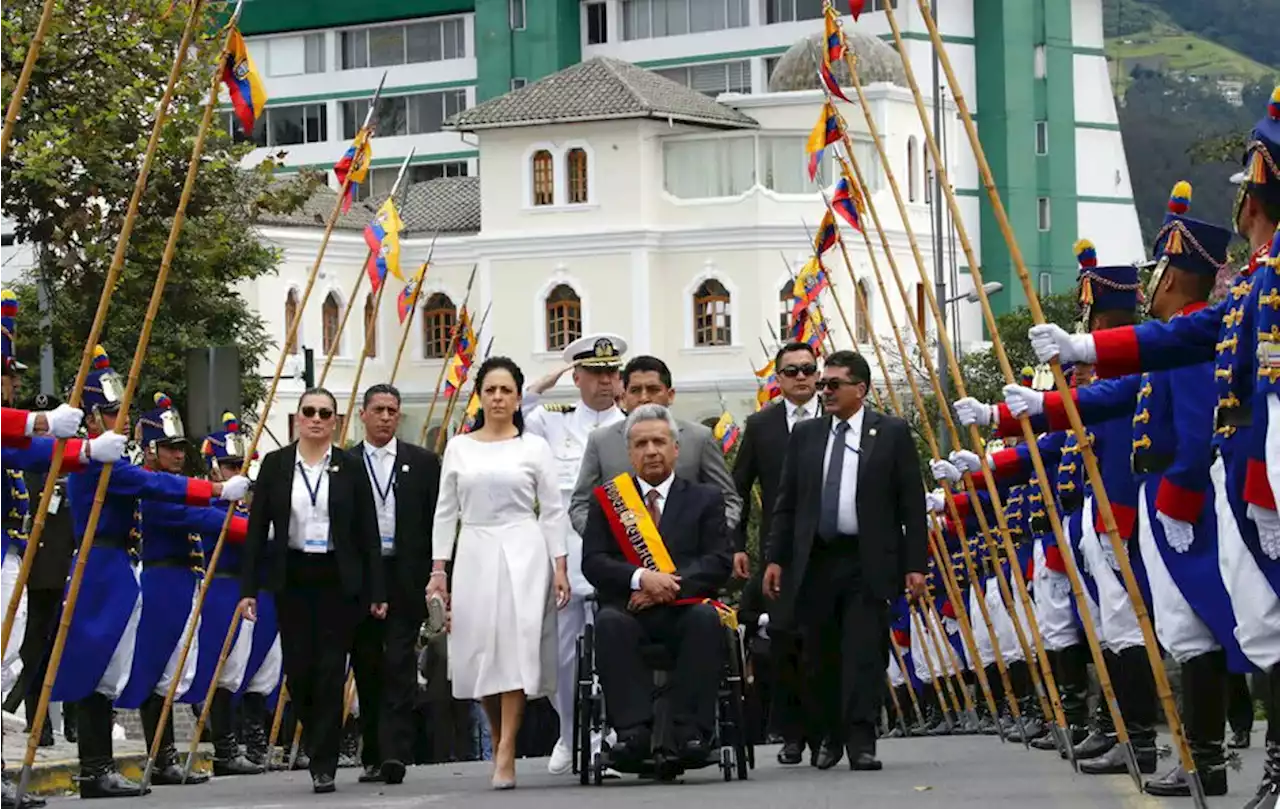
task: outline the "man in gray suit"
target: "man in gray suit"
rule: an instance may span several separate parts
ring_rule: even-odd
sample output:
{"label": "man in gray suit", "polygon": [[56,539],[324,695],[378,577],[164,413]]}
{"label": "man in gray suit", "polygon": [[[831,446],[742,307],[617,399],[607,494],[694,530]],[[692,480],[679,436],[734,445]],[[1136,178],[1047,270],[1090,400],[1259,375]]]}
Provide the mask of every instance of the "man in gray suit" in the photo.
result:
{"label": "man in gray suit", "polygon": [[[724,494],[726,518],[730,532],[736,528],[742,512],[742,502],[725,462],[722,450],[709,427],[678,419],[678,454],[675,469],[676,477],[715,486]],[[595,488],[618,475],[633,471],[623,430],[625,421],[596,429],[589,435],[578,478],[570,502],[570,516],[573,527],[580,535],[585,529],[591,500]],[[630,413],[641,405],[653,403],[669,408],[675,396],[670,370],[663,361],[651,356],[637,356],[626,365],[622,372],[623,408]]]}

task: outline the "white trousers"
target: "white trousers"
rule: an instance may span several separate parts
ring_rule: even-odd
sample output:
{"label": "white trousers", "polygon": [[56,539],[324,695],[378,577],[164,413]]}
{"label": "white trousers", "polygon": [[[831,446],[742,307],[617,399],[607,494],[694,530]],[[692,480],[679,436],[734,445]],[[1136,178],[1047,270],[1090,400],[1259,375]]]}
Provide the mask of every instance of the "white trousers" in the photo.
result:
{"label": "white trousers", "polygon": [[887,670],[887,675],[892,686],[896,688],[905,684],[906,679],[901,669],[898,665],[896,656],[891,653]]}
{"label": "white trousers", "polygon": [[254,624],[246,621],[242,620],[238,624],[236,637],[229,651],[219,676],[218,687],[233,692],[237,692],[243,682],[253,642]]}
{"label": "white trousers", "polygon": [[1052,570],[1047,566],[1042,539],[1036,539],[1034,547],[1033,595],[1036,614],[1046,651],[1056,651],[1081,643],[1081,633],[1075,622],[1069,578],[1063,573]]}
{"label": "white trousers", "polygon": [[[982,614],[979,608],[977,588],[970,586],[968,611],[973,631],[974,639],[981,662],[984,668],[994,662],[995,658],[990,633],[982,620]],[[996,623],[995,615],[991,615],[992,623]],[[997,640],[999,640],[999,632],[997,631]]]}
{"label": "white trousers", "polygon": [[1082,519],[1081,550],[1096,584],[1100,603],[1101,639],[1105,648],[1117,654],[1128,648],[1144,645],[1144,639],[1126,588],[1118,574],[1118,563],[1113,562],[1114,554],[1109,537],[1099,536],[1094,527],[1093,512],[1093,497],[1086,497]]}
{"label": "white trousers", "polygon": [[1219,568],[1232,604],[1237,623],[1235,634],[1243,652],[1255,666],[1266,671],[1280,662],[1280,599],[1243,539],[1228,497],[1225,464],[1219,456],[1210,469],[1218,521]]}
{"label": "white trousers", "polygon": [[[172,651],[154,691],[158,695],[166,695],[176,676],[178,677],[178,686],[174,697],[175,701],[181,699],[188,691],[194,680],[199,652],[199,616],[195,609],[199,596],[200,587],[197,583],[192,595],[192,600],[183,634]],[[187,636],[192,638],[190,649],[184,663],[180,676],[178,676],[177,669],[183,645]]]}
{"label": "white trousers", "polygon": [[138,626],[141,618],[142,602],[139,567],[132,566],[132,574],[139,585],[136,599],[128,621],[95,691],[114,701],[121,693],[129,680],[136,643]]}
{"label": "white trousers", "polygon": [[1221,648],[1206,624],[1200,619],[1186,599],[1170,574],[1157,544],[1147,506],[1147,483],[1143,482],[1139,493],[1138,532],[1139,547],[1146,570],[1151,593],[1154,628],[1159,642],[1179,663]]}
{"label": "white trousers", "polygon": [[251,678],[247,687],[247,692],[264,695],[269,694],[280,684],[282,668],[282,655],[279,635],[277,634],[270,649],[258,669]]}
{"label": "white trousers", "polygon": [[[21,674],[23,665],[20,655],[20,651],[25,634],[27,619],[27,596],[25,588],[19,598],[18,607],[8,642],[3,649],[2,664],[0,671],[0,697],[6,696]],[[14,590],[21,564],[21,558],[16,545],[12,545],[5,551],[0,570],[0,595],[3,599],[3,608],[7,610],[8,604]]]}
{"label": "white trousers", "polygon": [[[987,579],[985,598],[988,610],[995,628],[1002,658],[1007,663],[1021,661],[1025,658],[1018,640],[1017,631],[1014,626],[1013,619],[1003,601],[998,582],[994,576]],[[1015,611],[1021,612],[1022,607],[1014,598]],[[1022,623],[1025,635],[1026,625],[1025,619]]]}

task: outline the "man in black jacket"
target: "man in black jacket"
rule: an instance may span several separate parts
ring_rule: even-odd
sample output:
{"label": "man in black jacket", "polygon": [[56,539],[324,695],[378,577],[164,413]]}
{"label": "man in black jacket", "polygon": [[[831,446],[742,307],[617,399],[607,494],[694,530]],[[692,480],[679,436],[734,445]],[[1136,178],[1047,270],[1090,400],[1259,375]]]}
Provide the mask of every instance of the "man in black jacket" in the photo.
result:
{"label": "man in black jacket", "polygon": [[773,518],[764,583],[765,595],[779,600],[771,624],[801,625],[816,660],[814,694],[825,733],[816,766],[824,770],[836,765],[847,747],[852,770],[878,770],[882,765],[875,758],[875,724],[880,712],[887,652],[889,602],[905,588],[915,594],[923,590],[927,548],[924,497],[918,455],[910,429],[905,421],[864,408],[871,372],[865,358],[853,351],[836,351],[827,358],[819,387],[827,416],[798,424],[791,434]]}
{"label": "man in black jacket", "polygon": [[598,486],[591,502],[584,536],[583,573],[596,589],[601,606],[595,622],[599,671],[610,721],[619,738],[610,755],[617,761],[644,759],[652,749],[653,680],[640,652],[644,644],[663,644],[675,660],[672,693],[674,743],[679,749],[657,751],[689,761],[705,760],[714,728],[714,708],[726,646],[718,612],[701,600],[714,597],[731,575],[731,542],[728,533],[723,495],[713,487],[674,476],[679,428],[667,408],[653,404],[641,406],[628,416],[625,433],[635,475]]}
{"label": "man in black jacket", "polygon": [[348,451],[351,458],[361,465],[368,477],[377,519],[388,594],[388,611],[384,621],[368,615],[357,628],[351,657],[361,706],[363,782],[378,781],[396,785],[403,780],[406,763],[412,761],[414,695],[417,687],[415,643],[426,614],[424,595],[431,564],[432,529],[439,486],[441,464],[437,454],[395,438],[401,415],[399,390],[388,384],[375,384],[365,392],[360,417],[365,429],[365,440]]}

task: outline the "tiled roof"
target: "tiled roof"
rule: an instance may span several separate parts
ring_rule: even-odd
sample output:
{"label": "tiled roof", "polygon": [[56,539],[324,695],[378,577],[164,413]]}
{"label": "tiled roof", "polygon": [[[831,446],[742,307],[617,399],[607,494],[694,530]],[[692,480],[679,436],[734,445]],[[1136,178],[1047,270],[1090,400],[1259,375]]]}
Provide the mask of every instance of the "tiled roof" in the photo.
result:
{"label": "tiled roof", "polygon": [[[405,234],[460,234],[475,233],[480,230],[480,177],[447,177],[413,184],[407,187],[398,205]],[[258,221],[265,225],[301,226],[323,228],[337,201],[337,191],[322,186],[297,210],[289,214],[264,214]],[[349,211],[340,215],[336,224],[337,229],[363,231],[387,197],[380,195],[352,205]]]}
{"label": "tiled roof", "polygon": [[445,129],[467,131],[560,123],[641,118],[673,121],[717,128],[753,128],[759,126],[755,120],[705,95],[655,73],[626,62],[606,57],[597,57],[574,65],[526,86],[458,113],[446,122]]}

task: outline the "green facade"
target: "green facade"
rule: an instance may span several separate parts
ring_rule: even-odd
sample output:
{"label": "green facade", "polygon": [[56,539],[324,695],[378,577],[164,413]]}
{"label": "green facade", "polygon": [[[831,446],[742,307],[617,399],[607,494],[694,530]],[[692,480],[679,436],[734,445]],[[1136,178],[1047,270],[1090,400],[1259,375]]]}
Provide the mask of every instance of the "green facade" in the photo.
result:
{"label": "green facade", "polygon": [[581,61],[580,0],[525,0],[525,27],[521,30],[511,30],[511,0],[475,0],[475,51],[477,55],[477,103],[509,92],[513,78],[520,78],[532,82]]}
{"label": "green facade", "polygon": [[372,2],[353,2],[349,0],[246,0],[242,11],[240,29],[246,35],[252,35],[343,26],[353,26],[405,19],[471,12],[476,4],[475,0],[376,0]]}

